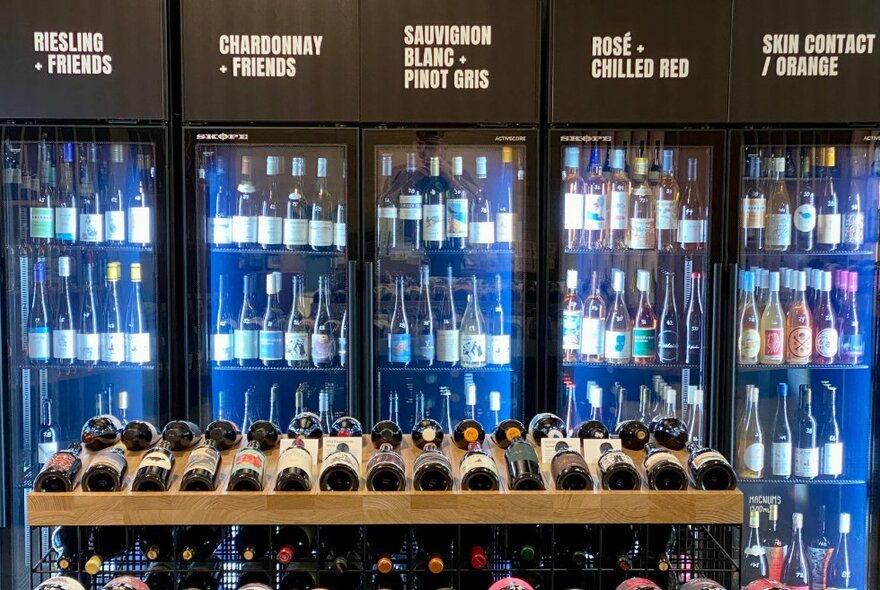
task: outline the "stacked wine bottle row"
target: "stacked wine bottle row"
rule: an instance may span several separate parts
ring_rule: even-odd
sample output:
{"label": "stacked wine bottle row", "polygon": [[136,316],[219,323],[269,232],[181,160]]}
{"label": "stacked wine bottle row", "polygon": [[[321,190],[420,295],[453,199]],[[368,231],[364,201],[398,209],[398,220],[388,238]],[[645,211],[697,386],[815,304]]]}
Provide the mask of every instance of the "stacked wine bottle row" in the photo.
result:
{"label": "stacked wine bottle row", "polygon": [[[222,587],[255,590],[308,590],[322,588],[329,590],[434,590],[460,588],[471,590],[509,589],[562,590],[589,588],[618,588],[622,590],[724,590],[732,579],[718,543],[734,532],[718,525],[704,529],[673,525],[522,525],[355,526],[196,526],[96,527],[90,529],[64,526],[51,529],[50,542],[35,576],[60,575],[84,586],[60,586],[72,589],[95,584],[109,590],[216,590]],[[522,586],[507,585],[509,576],[519,580]]]}

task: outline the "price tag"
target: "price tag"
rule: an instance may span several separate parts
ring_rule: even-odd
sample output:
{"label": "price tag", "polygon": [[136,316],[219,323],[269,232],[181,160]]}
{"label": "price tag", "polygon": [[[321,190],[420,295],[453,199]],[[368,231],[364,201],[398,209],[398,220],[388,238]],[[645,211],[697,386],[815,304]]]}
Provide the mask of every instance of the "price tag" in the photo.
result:
{"label": "price tag", "polygon": [[338,445],[345,444],[348,446],[350,451],[360,464],[362,457],[362,451],[363,441],[361,437],[328,437],[323,438],[322,451],[322,461],[327,459],[327,455],[335,451]]}
{"label": "price tag", "polygon": [[[304,447],[310,454],[313,467],[317,464],[317,462],[319,451],[319,439],[306,439],[303,439]],[[295,439],[289,438],[283,438],[280,442],[280,452],[282,452],[293,445]]]}
{"label": "price tag", "polygon": [[579,438],[543,438],[541,441],[541,457],[542,463],[549,465],[557,451],[556,446],[558,443],[563,442],[567,443],[570,448],[578,452],[581,452],[581,443]]}

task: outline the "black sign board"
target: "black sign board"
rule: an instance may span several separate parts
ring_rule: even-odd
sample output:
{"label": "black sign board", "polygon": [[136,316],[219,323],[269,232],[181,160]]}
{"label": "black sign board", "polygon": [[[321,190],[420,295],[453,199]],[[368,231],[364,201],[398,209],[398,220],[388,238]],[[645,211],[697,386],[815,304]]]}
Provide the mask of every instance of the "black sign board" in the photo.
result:
{"label": "black sign board", "polygon": [[871,122],[880,120],[880,2],[873,0],[735,0],[734,5],[730,119],[734,122],[769,123],[834,123]]}
{"label": "black sign board", "polygon": [[694,123],[726,121],[727,114],[731,0],[632,0],[625,2],[609,2],[605,0],[554,0],[552,4],[551,59],[551,121],[557,123]]}
{"label": "black sign board", "polygon": [[358,0],[185,0],[182,4],[184,91],[184,119],[188,121],[332,122],[353,122],[358,120]]}
{"label": "black sign board", "polygon": [[0,24],[0,70],[4,86],[0,94],[0,119],[98,120],[162,120],[166,118],[166,59],[165,4],[163,0],[17,0],[4,2]]}
{"label": "black sign board", "polygon": [[397,123],[536,123],[539,116],[539,89],[540,29],[539,2],[535,0],[361,0],[361,113],[363,121]]}

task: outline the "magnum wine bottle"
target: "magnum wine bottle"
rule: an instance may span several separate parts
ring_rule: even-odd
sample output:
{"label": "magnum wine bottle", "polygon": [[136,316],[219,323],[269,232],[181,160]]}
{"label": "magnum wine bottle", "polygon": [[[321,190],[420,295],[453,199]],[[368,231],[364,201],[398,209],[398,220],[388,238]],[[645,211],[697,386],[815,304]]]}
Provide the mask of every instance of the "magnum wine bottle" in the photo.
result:
{"label": "magnum wine bottle", "polygon": [[277,466],[278,474],[275,487],[275,491],[309,491],[311,487],[312,459],[311,455],[304,445],[303,438],[297,438],[290,447],[281,452]]}
{"label": "magnum wine bottle", "polygon": [[384,444],[390,444],[395,448],[399,447],[402,441],[403,434],[397,423],[392,420],[383,420],[376,423],[372,429],[371,434],[371,441],[375,449],[377,449]]}
{"label": "magnum wine bottle", "polygon": [[242,491],[259,492],[263,490],[263,476],[265,468],[265,455],[260,447],[260,442],[253,440],[235,454],[227,488],[230,491]]}
{"label": "magnum wine bottle", "polygon": [[221,451],[236,447],[240,443],[242,436],[241,431],[237,424],[231,421],[223,419],[212,421],[205,429],[206,438],[213,442],[216,449]]}
{"label": "magnum wine bottle", "polygon": [[603,443],[600,448],[602,454],[598,460],[598,466],[600,471],[602,487],[607,490],[638,490],[641,486],[641,478],[631,458],[623,452],[615,449],[608,443]]}
{"label": "magnum wine bottle", "polygon": [[457,447],[463,450],[468,449],[470,444],[476,442],[482,444],[485,439],[485,432],[481,424],[477,421],[473,419],[466,419],[459,422],[452,433],[453,441]]}
{"label": "magnum wine bottle", "polygon": [[336,419],[331,425],[329,436],[344,437],[348,436],[353,437],[358,437],[363,436],[363,430],[359,421],[353,417],[347,416],[343,416]]}
{"label": "magnum wine bottle", "polygon": [[433,443],[427,443],[422,446],[422,451],[416,458],[413,465],[413,488],[420,491],[434,491],[451,490],[453,485],[453,479],[451,463],[444,453]]}
{"label": "magnum wine bottle", "polygon": [[461,487],[465,490],[476,491],[487,491],[500,489],[500,478],[496,464],[490,453],[483,449],[480,441],[476,440],[470,443],[467,451],[462,457],[460,464]]}
{"label": "magnum wine bottle", "polygon": [[542,476],[537,454],[534,447],[529,443],[520,437],[513,440],[506,449],[505,454],[508,471],[508,485],[511,490],[545,490],[545,484]]}
{"label": "magnum wine bottle", "polygon": [[529,425],[529,432],[535,444],[540,446],[542,438],[562,438],[566,437],[567,433],[564,421],[553,413],[541,413],[533,417]]}
{"label": "magnum wine bottle", "polygon": [[690,442],[688,446],[689,455],[688,464],[690,475],[695,487],[702,490],[734,490],[737,485],[737,476],[727,459],[719,452],[702,446],[695,442]]}
{"label": "magnum wine bottle", "polygon": [[205,560],[211,557],[218,547],[223,537],[223,528],[218,526],[188,526],[179,531],[177,544],[180,549],[180,557],[185,562],[193,562]]}
{"label": "magnum wine bottle", "polygon": [[171,561],[173,558],[173,548],[174,542],[172,528],[165,526],[146,526],[141,528],[138,534],[138,545],[144,557],[149,561]]}
{"label": "magnum wine bottle", "polygon": [[81,433],[81,441],[86,448],[91,451],[98,451],[109,447],[119,442],[123,428],[121,423],[116,417],[109,414],[104,414],[90,418],[83,426]]}
{"label": "magnum wine bottle", "polygon": [[305,411],[298,414],[292,419],[288,427],[288,437],[291,438],[301,437],[311,439],[321,439],[324,433],[322,428],[320,416],[312,412]]}
{"label": "magnum wine bottle", "polygon": [[551,462],[551,475],[555,481],[556,489],[572,491],[583,490],[592,490],[594,486],[593,479],[588,466],[583,456],[576,450],[571,448],[566,442],[561,441],[556,444],[556,452]]}
{"label": "magnum wine bottle", "polygon": [[125,445],[118,444],[113,447],[98,453],[84,473],[81,482],[83,490],[87,492],[111,492],[120,490],[128,468],[128,463],[125,456]]}
{"label": "magnum wine bottle", "polygon": [[[221,461],[221,454],[217,447],[217,441],[213,437],[208,439],[205,443],[194,450],[189,455],[181,481],[180,491],[214,491]],[[229,439],[220,438],[225,441]]]}
{"label": "magnum wine bottle", "polygon": [[340,444],[332,452],[328,454],[323,462],[319,480],[320,489],[324,491],[355,491],[359,489],[360,483],[358,459],[353,454],[347,444]]}
{"label": "magnum wine bottle", "polygon": [[444,435],[442,427],[436,420],[429,418],[424,418],[415,423],[412,433],[412,440],[414,445],[420,449],[424,449],[427,444],[433,444],[438,447],[442,446],[442,442]]}
{"label": "magnum wine bottle", "polygon": [[621,444],[625,449],[638,451],[644,449],[646,444],[650,438],[650,433],[648,428],[641,420],[634,419],[624,421],[618,424],[616,428],[616,433],[621,440]]}
{"label": "magnum wine bottle", "polygon": [[507,419],[498,423],[492,436],[495,443],[499,448],[507,449],[511,443],[518,438],[522,437],[526,431],[525,427],[519,420],[513,419]]}
{"label": "magnum wine bottle", "polygon": [[303,559],[307,558],[311,555],[315,534],[315,529],[311,527],[301,526],[282,526],[278,530],[273,539],[273,549],[275,556],[277,562],[286,565],[294,559]]}
{"label": "magnum wine bottle", "polygon": [[182,451],[190,448],[196,445],[201,439],[202,433],[199,427],[195,424],[191,422],[183,420],[175,420],[168,423],[163,430],[162,437],[169,444],[169,448],[173,451]]}
{"label": "magnum wine bottle", "polygon": [[402,491],[405,487],[405,467],[403,459],[390,443],[380,444],[378,451],[371,456],[367,464],[366,473],[366,482],[368,490],[375,491]]}
{"label": "magnum wine bottle", "polygon": [[643,463],[647,476],[649,488],[655,490],[683,490],[688,488],[688,479],[685,470],[674,454],[649,442],[646,446],[646,453]]}
{"label": "magnum wine bottle", "polygon": [[163,440],[144,455],[138,468],[131,487],[132,491],[167,491],[170,478],[175,460],[175,457],[171,449],[171,443]]}
{"label": "magnum wine bottle", "polygon": [[34,481],[33,490],[43,492],[67,492],[73,489],[76,477],[82,466],[80,455],[82,444],[74,441],[69,448],[54,452],[48,459]]}
{"label": "magnum wine bottle", "polygon": [[150,422],[139,420],[134,420],[127,423],[124,428],[121,437],[124,444],[129,451],[139,451],[144,450],[153,446],[162,438],[156,427]]}

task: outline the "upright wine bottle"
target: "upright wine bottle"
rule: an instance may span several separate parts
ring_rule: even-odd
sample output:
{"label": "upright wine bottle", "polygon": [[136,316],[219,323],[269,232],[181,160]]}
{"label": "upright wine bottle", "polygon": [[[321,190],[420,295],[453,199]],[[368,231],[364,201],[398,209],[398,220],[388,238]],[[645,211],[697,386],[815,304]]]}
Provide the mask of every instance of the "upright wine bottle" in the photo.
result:
{"label": "upright wine bottle", "polygon": [[803,383],[800,387],[800,400],[797,418],[796,433],[794,439],[794,477],[811,480],[819,475],[820,453],[817,441],[817,428],[816,421],[812,414],[812,389]]}
{"label": "upright wine bottle", "polygon": [[72,307],[69,282],[70,272],[70,257],[61,255],[58,259],[58,272],[61,282],[61,291],[58,295],[52,330],[52,356],[58,363],[70,365],[76,361],[76,331]]}
{"label": "upright wine bottle", "polygon": [[772,187],[767,204],[767,212],[765,224],[765,239],[764,246],[766,250],[785,251],[791,247],[792,241],[792,204],[788,193],[784,176],[785,163],[784,158],[773,158],[773,180]]}
{"label": "upright wine bottle", "polygon": [[580,247],[590,250],[597,250],[604,247],[606,230],[607,184],[602,176],[600,148],[595,145],[591,148],[589,162],[589,173],[585,183],[584,206],[583,204],[584,214],[580,239]]}
{"label": "upright wine bottle", "polygon": [[94,265],[90,255],[85,264],[85,280],[84,291],[81,295],[79,322],[79,330],[76,336],[76,356],[78,361],[86,365],[95,365],[100,360],[101,344],[101,337],[99,325],[94,284]]}
{"label": "upright wine bottle", "polygon": [[276,469],[278,473],[275,487],[275,491],[309,491],[311,487],[312,459],[311,455],[305,447],[303,438],[298,437],[291,446],[281,452]]}
{"label": "upright wine bottle", "polygon": [[496,366],[505,366],[510,364],[511,354],[511,335],[506,325],[502,293],[501,274],[495,274],[495,304],[490,313],[488,323],[487,363]]}
{"label": "upright wine bottle", "polygon": [[27,338],[28,346],[28,359],[35,363],[48,363],[51,356],[51,338],[50,331],[49,310],[46,300],[45,288],[46,278],[46,267],[44,262],[35,262],[33,276],[33,295],[28,318]]}
{"label": "upright wine bottle", "polygon": [[612,281],[615,297],[608,314],[605,327],[604,346],[604,356],[607,363],[612,364],[625,364],[630,362],[632,352],[631,339],[632,335],[631,328],[631,319],[625,299],[625,277],[622,271],[615,269],[612,274]]}
{"label": "upright wine bottle", "polygon": [[185,491],[214,491],[221,461],[221,455],[215,439],[209,438],[205,443],[192,451],[189,455],[181,481],[180,490]]}
{"label": "upright wine bottle", "polygon": [[285,249],[301,251],[307,249],[309,242],[309,208],[304,189],[305,161],[303,157],[291,157],[291,184],[289,188],[282,230],[282,241]]}
{"label": "upright wine bottle", "polygon": [[809,364],[813,355],[813,324],[812,315],[806,300],[806,271],[794,271],[794,294],[787,311],[785,328],[786,338],[785,362],[791,364]]}
{"label": "upright wine bottle", "polygon": [[452,467],[448,458],[436,444],[432,443],[424,444],[422,451],[416,458],[413,465],[413,489],[421,491],[436,491],[451,490],[453,483]]}
{"label": "upright wine bottle", "polygon": [[657,360],[661,363],[675,363],[679,362],[680,347],[679,342],[680,327],[674,287],[675,274],[670,271],[664,271],[664,299],[659,318],[656,347],[657,351]]}
{"label": "upright wine bottle", "polygon": [[561,441],[556,444],[556,451],[551,462],[551,473],[557,490],[576,491],[593,489],[593,479],[589,468],[581,453],[570,447],[565,441]]}
{"label": "upright wine bottle", "polygon": [[494,246],[495,232],[494,211],[487,192],[487,157],[478,155],[475,162],[476,180],[476,188],[470,200],[470,210],[468,220],[468,241],[471,248],[478,249],[490,249]]}
{"label": "upright wine bottle", "polygon": [[791,540],[782,570],[782,576],[781,581],[792,590],[809,590],[810,579],[807,559],[802,537],[803,519],[803,514],[795,511],[792,515],[792,533]]}
{"label": "upright wine bottle", "polygon": [[392,182],[392,154],[384,152],[381,156],[381,187],[377,204],[377,250],[387,257],[397,248],[398,212],[397,201],[394,194],[395,187]]}
{"label": "upright wine bottle", "polygon": [[813,328],[814,332],[813,363],[827,365],[837,362],[839,350],[839,336],[837,316],[830,295],[832,284],[832,274],[826,271],[821,273],[821,282],[819,289],[818,298],[813,310]]}
{"label": "upright wine bottle", "polygon": [[239,366],[253,366],[259,357],[259,332],[261,327],[262,319],[258,314],[254,306],[253,298],[254,290],[254,275],[244,274],[243,279],[243,297],[237,326],[234,330],[234,355]]}
{"label": "upright wine bottle", "polygon": [[844,463],[843,443],[841,437],[836,411],[836,395],[837,387],[827,385],[826,390],[826,416],[818,432],[818,441],[821,446],[820,474],[823,479],[836,479],[842,475]]}
{"label": "upright wine bottle", "polygon": [[284,357],[289,367],[305,368],[310,365],[310,332],[306,321],[306,314],[300,305],[300,301],[303,297],[304,281],[302,275],[294,274],[292,278],[292,294],[291,307],[284,336]]}
{"label": "upright wine bottle", "polygon": [[783,567],[788,548],[781,536],[778,526],[778,504],[770,504],[768,508],[768,529],[762,538],[764,544],[768,565],[768,578],[775,580],[781,580]]}
{"label": "upright wine bottle", "polygon": [[218,278],[219,283],[217,292],[218,302],[217,312],[211,342],[211,359],[217,366],[224,366],[230,364],[234,357],[234,336],[236,325],[229,303],[226,281],[226,275],[220,274]]}
{"label": "upright wine bottle", "polygon": [[37,455],[38,466],[42,467],[48,460],[51,455],[58,451],[58,444],[60,437],[58,430],[53,423],[52,402],[48,397],[41,400],[40,405],[40,420],[38,432]]}
{"label": "upright wine bottle", "polygon": [[[214,158],[214,180],[217,188],[213,200],[214,207],[213,214],[209,221],[208,234],[208,241],[215,246],[227,246],[232,243],[232,222],[230,182],[227,172],[227,166],[223,155],[217,154]],[[203,171],[207,177],[207,171],[200,167],[200,179]],[[206,186],[204,197],[208,198]]]}
{"label": "upright wine bottle", "polygon": [[406,166],[405,177],[397,195],[398,219],[398,241],[409,250],[420,250],[422,246],[422,229],[424,197],[421,189],[418,168],[418,161],[416,152],[409,152],[406,156]]}
{"label": "upright wine bottle", "polygon": [[125,206],[128,194],[127,180],[129,172],[125,162],[125,146],[121,144],[110,144],[110,169],[107,190],[108,196],[104,201],[104,234],[106,241],[115,244],[123,244],[126,239]]}
{"label": "upright wine bottle", "polygon": [[707,232],[707,215],[705,203],[703,199],[698,178],[698,160],[694,158],[687,158],[687,180],[684,187],[681,204],[679,223],[678,239],[681,249],[688,251],[702,251],[705,247]]}
{"label": "upright wine bottle", "polygon": [[440,158],[436,156],[430,156],[430,175],[426,182],[424,194],[424,205],[422,209],[422,232],[425,249],[436,250],[444,248],[446,244],[446,201],[449,196],[449,188],[440,173]]}
{"label": "upright wine bottle", "polygon": [[562,189],[563,199],[563,241],[565,249],[572,249],[577,248],[580,242],[584,219],[585,185],[579,170],[580,166],[581,148],[576,146],[572,146],[564,148]]}
{"label": "upright wine bottle", "polygon": [[516,211],[523,201],[525,190],[525,171],[522,161],[522,155],[518,157],[516,172],[514,176],[513,163],[513,148],[506,146],[502,146],[502,169],[500,183],[500,198],[496,201],[495,222],[495,242],[498,247],[506,249],[512,249],[515,242],[515,234],[518,224],[518,216]]}
{"label": "upright wine bottle", "polygon": [[853,365],[861,363],[865,353],[865,340],[858,314],[858,304],[857,297],[859,273],[854,271],[848,273],[845,299],[838,314],[839,330],[839,362]]}
{"label": "upright wine bottle", "polygon": [[154,199],[154,181],[153,176],[155,172],[150,155],[138,153],[136,159],[137,163],[138,177],[137,185],[127,202],[127,238],[129,243],[144,247],[152,243],[152,206]]}
{"label": "upright wine bottle", "polygon": [[259,215],[257,221],[257,241],[263,249],[272,249],[281,246],[283,235],[283,231],[281,190],[279,184],[280,168],[281,164],[280,157],[271,155],[266,157],[266,172],[268,187],[264,192]]}
{"label": "upright wine bottle", "polygon": [[778,400],[772,435],[771,472],[774,477],[790,478],[792,470],[792,442],[793,438],[788,419],[787,399],[788,395],[788,387],[786,383],[778,383],[777,388]]}
{"label": "upright wine bottle", "polygon": [[[633,362],[637,364],[650,364],[655,362],[656,344],[657,318],[651,303],[650,288],[651,279],[650,272],[640,268],[637,273],[637,288],[639,292],[639,301],[633,324],[632,349]],[[690,319],[690,309],[688,316]]]}
{"label": "upright wine bottle", "polygon": [[761,317],[760,324],[761,343],[759,359],[761,364],[781,364],[784,359],[785,325],[785,316],[779,299],[780,281],[780,274],[772,271],[769,275],[769,295]]}
{"label": "upright wine bottle", "polygon": [[638,490],[641,486],[641,478],[631,458],[623,452],[615,449],[610,443],[603,443],[600,448],[601,455],[598,460],[598,466],[600,473],[602,487],[607,490]]}
{"label": "upright wine bottle", "polygon": [[347,444],[338,444],[336,449],[329,453],[323,461],[319,480],[320,490],[329,492],[338,491],[355,491],[359,489],[360,483],[360,469],[358,460],[352,453]]}
{"label": "upright wine bottle", "polygon": [[334,320],[330,312],[330,293],[329,276],[319,277],[319,288],[317,310],[314,321],[314,326],[311,338],[311,356],[314,367],[325,368],[333,366],[336,355],[336,345],[334,325]]}
{"label": "upright wine bottle", "polygon": [[238,451],[234,458],[227,489],[231,491],[261,492],[263,488],[263,477],[265,469],[265,455],[261,449],[259,441],[251,441],[243,448]]}
{"label": "upright wine bottle", "polygon": [[835,147],[820,148],[820,156],[822,160],[822,176],[819,182],[817,216],[816,249],[830,251],[837,250],[841,242],[842,221],[838,196],[834,181],[833,170],[836,164],[836,151]]}
{"label": "upright wine bottle", "polygon": [[634,159],[630,200],[631,210],[629,214],[627,233],[627,244],[630,249],[637,250],[646,250],[656,248],[656,222],[654,208],[654,196],[651,186],[647,181],[647,158],[639,156]]}
{"label": "upright wine bottle", "polygon": [[49,456],[34,481],[33,490],[41,492],[67,492],[72,490],[77,476],[82,466],[80,454],[82,448],[80,443],[74,441],[69,448],[58,451]]}
{"label": "upright wine bottle", "polygon": [[151,362],[152,357],[151,350],[151,333],[146,324],[146,316],[144,312],[141,290],[142,273],[140,263],[131,263],[130,274],[131,287],[125,319],[125,361],[131,364],[142,365]]}
{"label": "upright wine bottle", "polygon": [[741,587],[746,587],[751,583],[761,579],[766,579],[769,573],[766,552],[761,540],[760,531],[760,511],[752,510],[749,515],[749,531],[748,538],[743,551],[744,558],[743,559],[741,575]]}
{"label": "upright wine bottle", "polygon": [[460,359],[460,334],[453,293],[453,278],[451,264],[447,269],[447,274],[439,309],[436,344],[437,361],[439,365],[449,367],[457,365]]}
{"label": "upright wine bottle", "polygon": [[[433,366],[436,357],[435,342],[435,326],[430,291],[430,267],[423,264],[420,268],[420,277],[418,301],[414,318],[410,329],[414,362],[420,366]],[[395,323],[392,317],[392,331]]]}
{"label": "upright wine bottle", "polygon": [[366,481],[367,489],[373,491],[402,491],[406,486],[405,465],[403,459],[390,443],[382,443],[375,454],[371,456],[366,467]]}
{"label": "upright wine bottle", "polygon": [[74,143],[64,143],[62,151],[61,176],[60,188],[57,193],[57,199],[54,211],[54,238],[62,244],[71,244],[75,242],[78,234],[77,227],[77,212],[76,193],[73,179]]}
{"label": "upright wine bottle", "polygon": [[257,243],[258,235],[258,218],[256,208],[256,189],[251,179],[252,171],[252,156],[242,155],[240,162],[240,170],[239,183],[237,187],[237,198],[236,207],[232,219],[232,241],[240,248],[250,247]]}
{"label": "upright wine bottle", "polygon": [[741,217],[742,239],[742,245],[744,249],[758,251],[763,249],[764,234],[767,200],[759,181],[761,174],[761,160],[757,155],[749,155],[746,175],[748,180],[742,200]]}
{"label": "upright wine bottle", "polygon": [[827,590],[847,590],[856,588],[856,584],[853,579],[855,574],[851,565],[848,547],[848,537],[851,530],[851,515],[847,513],[841,513],[839,519],[839,538],[827,567],[826,586]]}
{"label": "upright wine bottle", "polygon": [[404,276],[397,276],[395,280],[395,290],[394,305],[388,332],[388,349],[389,353],[388,360],[389,364],[394,365],[408,366],[412,360],[412,342],[409,323],[407,317],[406,310]]}
{"label": "upright wine bottle", "polygon": [[132,492],[143,491],[163,492],[167,490],[175,459],[170,443],[163,440],[146,453],[143,457],[134,477],[131,488]]}
{"label": "upright wine bottle", "polygon": [[819,512],[815,534],[811,537],[806,550],[809,564],[810,580],[810,590],[826,590],[826,587],[835,588],[827,584],[827,574],[829,561],[832,557],[834,550],[826,534],[826,505],[819,505]]}
{"label": "upright wine bottle", "polygon": [[508,473],[508,485],[511,490],[544,490],[545,486],[537,454],[534,447],[520,436],[512,440],[505,451]]}
{"label": "upright wine bottle", "polygon": [[813,187],[812,170],[812,161],[811,148],[806,148],[806,153],[802,154],[800,160],[799,180],[793,219],[794,228],[793,233],[793,247],[798,250],[807,251],[813,250],[815,241],[815,233],[817,221],[816,195]]}
{"label": "upright wine bottle", "polygon": [[125,456],[125,445],[118,444],[97,454],[83,474],[81,484],[84,491],[89,492],[114,492],[120,490],[128,468],[128,463]]}
{"label": "upright wine bottle", "polygon": [[563,299],[561,329],[562,350],[563,362],[577,362],[581,357],[582,344],[581,339],[584,335],[582,327],[583,317],[583,304],[578,293],[578,270],[569,268],[566,272],[566,292]]}
{"label": "upright wine bottle", "polygon": [[279,299],[281,288],[281,272],[271,272],[266,275],[266,306],[258,334],[258,345],[259,357],[263,365],[269,367],[277,367],[283,365],[285,345],[284,336],[287,322],[281,307]]}
{"label": "upright wine bottle", "polygon": [[607,219],[609,226],[607,246],[612,249],[624,249],[628,248],[627,233],[629,222],[629,203],[631,191],[631,183],[628,173],[629,172],[626,157],[626,151],[622,149],[614,149],[612,159],[612,175],[610,183],[611,187]]}
{"label": "upright wine bottle", "polygon": [[481,368],[485,366],[487,361],[487,342],[485,325],[479,301],[479,294],[476,276],[471,276],[472,292],[468,294],[467,305],[461,323],[460,351],[461,367],[466,368]]}
{"label": "upright wine bottle", "polygon": [[864,188],[863,179],[858,176],[866,174],[865,163],[861,157],[851,156],[850,161],[850,183],[842,209],[842,247],[847,250],[860,250],[863,246],[865,239],[865,213],[862,205]]}
{"label": "upright wine bottle", "polygon": [[702,290],[703,286],[702,273],[698,272],[691,272],[691,294],[686,315],[685,329],[686,333],[685,352],[685,364],[699,365],[702,358],[704,314],[702,298]]}

